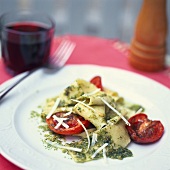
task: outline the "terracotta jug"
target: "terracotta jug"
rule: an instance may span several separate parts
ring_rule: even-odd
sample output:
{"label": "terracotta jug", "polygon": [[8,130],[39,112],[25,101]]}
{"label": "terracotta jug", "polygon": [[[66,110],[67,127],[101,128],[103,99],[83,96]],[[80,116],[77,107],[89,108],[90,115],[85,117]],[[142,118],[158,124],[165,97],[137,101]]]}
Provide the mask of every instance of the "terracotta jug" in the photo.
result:
{"label": "terracotta jug", "polygon": [[130,64],[134,67],[141,70],[146,71],[158,71],[164,68],[165,64],[166,47],[167,29],[167,23],[166,4],[166,0],[143,0],[143,3],[137,19],[135,27],[134,36],[131,42],[130,48],[129,59]]}

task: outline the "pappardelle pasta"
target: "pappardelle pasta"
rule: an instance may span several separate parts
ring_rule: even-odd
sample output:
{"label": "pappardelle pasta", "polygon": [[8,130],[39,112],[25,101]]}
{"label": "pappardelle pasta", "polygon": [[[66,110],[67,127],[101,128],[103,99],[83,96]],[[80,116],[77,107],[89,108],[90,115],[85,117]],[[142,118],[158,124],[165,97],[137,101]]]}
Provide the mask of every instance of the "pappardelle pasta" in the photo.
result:
{"label": "pappardelle pasta", "polygon": [[[85,162],[102,158],[122,159],[124,158],[133,156],[132,152],[127,148],[127,147],[131,141],[130,137],[125,126],[130,126],[128,120],[131,116],[135,115],[138,110],[142,111],[144,109],[141,105],[137,104],[133,104],[129,103],[115,91],[113,91],[104,87],[100,88],[95,84],[91,82],[81,79],[77,79],[70,85],[66,88],[58,95],[51,98],[47,99],[45,105],[42,106],[41,118],[44,123],[44,126],[40,125],[39,127],[43,128],[45,135],[44,143],[49,147],[62,149],[65,153],[69,154],[75,162]],[[66,139],[68,135],[72,137],[77,140],[74,140],[68,143]]]}

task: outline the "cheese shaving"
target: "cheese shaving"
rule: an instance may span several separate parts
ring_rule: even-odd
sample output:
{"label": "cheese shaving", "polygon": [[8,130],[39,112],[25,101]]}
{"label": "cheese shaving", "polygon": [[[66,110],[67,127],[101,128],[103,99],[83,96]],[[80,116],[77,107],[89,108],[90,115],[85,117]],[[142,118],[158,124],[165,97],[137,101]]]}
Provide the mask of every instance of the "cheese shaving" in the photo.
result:
{"label": "cheese shaving", "polygon": [[138,110],[137,110],[135,114],[141,113],[143,109],[141,108]]}
{"label": "cheese shaving", "polygon": [[69,128],[69,125],[63,122],[62,125],[63,126],[67,129]]}
{"label": "cheese shaving", "polygon": [[103,157],[106,164],[107,162],[106,149],[107,148],[103,148]]}
{"label": "cheese shaving", "polygon": [[96,157],[97,154],[105,148],[108,144],[109,143],[107,143],[103,144],[100,148],[98,148],[95,152],[92,156],[91,155],[92,159]]}
{"label": "cheese shaving", "polygon": [[79,119],[77,120],[78,122],[83,128],[87,136],[88,142],[88,146],[86,152],[89,150],[90,146],[90,138],[88,132],[86,128]]}
{"label": "cheese shaving", "polygon": [[59,122],[58,123],[54,128],[57,129],[62,125],[63,126],[67,129],[70,127],[65,123],[62,121],[67,120],[69,119],[67,118],[60,118],[55,115],[53,115],[53,119]]}
{"label": "cheese shaving", "polygon": [[122,121],[123,119],[125,123],[129,126],[131,126],[131,124],[127,121],[129,120],[125,120],[127,119],[117,110],[110,105],[107,101],[102,98],[100,99],[112,110],[118,115],[122,118]]}
{"label": "cheese shaving", "polygon": [[98,88],[97,89],[91,92],[83,94],[82,96],[88,96],[93,95],[102,90]]}
{"label": "cheese shaving", "polygon": [[69,147],[61,145],[59,145],[55,142],[52,142],[47,140],[46,142],[49,144],[58,148],[70,150],[78,152],[82,152],[82,149],[80,148]]}
{"label": "cheese shaving", "polygon": [[71,100],[81,104],[85,106],[86,107],[87,107],[95,112],[96,112],[95,109],[94,109],[83,102],[75,99],[71,99]]}
{"label": "cheese shaving", "polygon": [[93,133],[92,138],[91,146],[94,146],[97,141],[97,134],[95,133]]}
{"label": "cheese shaving", "polygon": [[55,129],[57,129],[62,125],[63,121],[64,120],[59,120],[57,124],[54,128]]}
{"label": "cheese shaving", "polygon": [[71,111],[68,112],[63,115],[64,117],[70,115],[72,112],[72,108]]}
{"label": "cheese shaving", "polygon": [[60,102],[60,98],[57,98],[57,99],[54,104],[52,108],[46,117],[48,120],[54,112],[58,106]]}
{"label": "cheese shaving", "polygon": [[51,116],[53,117],[53,119],[58,121],[62,120],[65,121],[63,120],[68,120],[70,118],[62,118],[58,117],[55,115]]}

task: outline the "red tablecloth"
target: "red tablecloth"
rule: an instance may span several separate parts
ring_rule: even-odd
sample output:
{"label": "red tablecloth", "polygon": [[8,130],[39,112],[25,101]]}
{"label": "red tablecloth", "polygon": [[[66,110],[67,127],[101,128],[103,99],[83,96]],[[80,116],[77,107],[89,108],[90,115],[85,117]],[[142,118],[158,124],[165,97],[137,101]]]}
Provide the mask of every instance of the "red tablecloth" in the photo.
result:
{"label": "red tablecloth", "polygon": [[[167,67],[166,69],[159,72],[150,73],[146,72],[139,71],[131,67],[128,63],[127,57],[128,51],[128,45],[119,41],[115,40],[111,40],[94,37],[82,36],[76,36],[70,35],[65,38],[67,38],[76,43],[76,47],[73,53],[67,62],[67,64],[95,64],[103,66],[107,66],[119,68],[126,70],[127,70],[141,74],[155,80],[169,88],[170,88],[170,68]],[[0,170],[20,170],[20,168],[14,165],[7,160],[1,155],[0,156]],[[5,69],[1,59],[0,62],[0,84],[12,78],[5,70]],[[59,37],[54,39],[54,42],[52,48],[52,52],[57,47],[63,37]],[[169,70],[169,74],[168,76],[168,72]]]}

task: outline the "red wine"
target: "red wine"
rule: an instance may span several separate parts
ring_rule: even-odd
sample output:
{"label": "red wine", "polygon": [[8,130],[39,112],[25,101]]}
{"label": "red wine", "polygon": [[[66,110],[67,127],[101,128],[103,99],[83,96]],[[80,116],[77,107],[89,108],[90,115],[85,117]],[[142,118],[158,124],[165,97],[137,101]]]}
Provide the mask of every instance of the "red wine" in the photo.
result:
{"label": "red wine", "polygon": [[47,27],[45,25],[41,25],[38,23],[33,23],[29,22],[21,23],[18,22],[10,25],[6,25],[7,31],[4,31],[1,37],[2,41],[2,56],[3,58],[5,63],[9,69],[15,71],[13,72],[18,73],[38,67],[48,62],[50,51],[51,42],[54,31],[53,29],[51,30]]}

